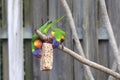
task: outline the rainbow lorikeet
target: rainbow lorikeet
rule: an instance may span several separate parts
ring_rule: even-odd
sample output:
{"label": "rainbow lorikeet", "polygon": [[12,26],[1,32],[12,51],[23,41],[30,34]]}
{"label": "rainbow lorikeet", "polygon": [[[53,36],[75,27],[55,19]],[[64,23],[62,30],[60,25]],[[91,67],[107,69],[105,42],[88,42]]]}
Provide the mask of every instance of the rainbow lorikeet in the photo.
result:
{"label": "rainbow lorikeet", "polygon": [[[42,41],[40,40],[38,35],[35,33],[32,37],[32,53],[36,56],[38,56],[40,53],[40,49],[42,45]],[[56,19],[51,22],[47,21],[49,22],[47,22],[38,29],[42,34],[47,34],[50,28],[57,24],[64,16],[63,16],[61,17],[60,17]],[[38,49],[39,49],[39,50],[38,51]]]}
{"label": "rainbow lorikeet", "polygon": [[65,39],[66,37],[66,33],[62,30],[58,28],[54,28],[51,32],[52,38],[53,36],[52,43],[54,47],[54,48],[59,46]]}

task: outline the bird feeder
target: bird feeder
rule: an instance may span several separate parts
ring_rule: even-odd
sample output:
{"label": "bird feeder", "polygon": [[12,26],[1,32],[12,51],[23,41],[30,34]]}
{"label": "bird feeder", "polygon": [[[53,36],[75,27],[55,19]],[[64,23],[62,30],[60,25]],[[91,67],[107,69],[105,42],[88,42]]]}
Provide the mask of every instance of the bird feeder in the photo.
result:
{"label": "bird feeder", "polygon": [[48,71],[52,69],[53,65],[53,48],[51,43],[43,43],[42,48],[41,54],[42,56],[40,60],[40,70],[44,71]]}

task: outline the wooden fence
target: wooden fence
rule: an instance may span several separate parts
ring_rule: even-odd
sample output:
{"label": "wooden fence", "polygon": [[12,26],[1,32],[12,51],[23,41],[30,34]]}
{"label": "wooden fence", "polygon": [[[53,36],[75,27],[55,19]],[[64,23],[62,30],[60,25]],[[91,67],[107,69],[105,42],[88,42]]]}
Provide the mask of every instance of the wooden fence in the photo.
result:
{"label": "wooden fence", "polygon": [[[77,61],[70,56],[61,51],[57,49],[55,49],[54,54],[54,63],[53,70],[48,72],[44,72],[40,71],[39,64],[39,60],[36,58],[32,56],[31,49],[31,39],[34,28],[38,28],[40,26],[48,20],[52,20],[64,14],[65,14],[65,12],[61,3],[60,0],[23,0],[23,12],[20,13],[23,13],[23,41],[24,67],[24,71],[23,76],[24,74],[24,80],[90,80],[85,78],[85,74],[86,74],[83,67],[83,64]],[[72,12],[76,27],[79,37],[80,41],[82,44],[85,53],[88,59],[95,62],[100,64],[109,68],[111,68],[114,60],[113,52],[109,43],[109,41],[108,34],[104,25],[103,24],[101,17],[101,13],[98,0],[67,0],[68,3]],[[0,15],[2,15],[0,22],[0,71],[1,69],[0,75],[0,79],[3,80],[9,80],[9,76],[8,75],[10,70],[9,65],[10,67],[9,60],[9,55],[10,57],[8,50],[9,43],[8,42],[8,37],[10,37],[10,32],[8,35],[8,22],[7,24],[8,19],[7,12],[8,4],[7,4],[9,0],[1,0],[0,5]],[[120,10],[120,0],[106,0],[107,8],[110,19],[118,46],[119,48],[120,38],[120,31],[119,33],[120,27],[120,18],[119,14]],[[77,51],[75,47],[71,31],[69,25],[67,17],[65,17],[56,27],[62,28],[62,29],[66,31],[67,35],[67,37],[64,43],[64,45],[72,50]],[[107,80],[107,79],[109,75],[95,69],[91,68],[92,72],[94,76],[95,80]],[[13,56],[16,56],[17,52],[16,54],[15,52]],[[13,65],[15,66],[19,66],[19,62],[18,65]],[[15,46],[14,45],[14,44],[10,46]],[[116,80],[118,79],[114,79],[112,80]],[[16,17],[15,15],[12,16]]]}

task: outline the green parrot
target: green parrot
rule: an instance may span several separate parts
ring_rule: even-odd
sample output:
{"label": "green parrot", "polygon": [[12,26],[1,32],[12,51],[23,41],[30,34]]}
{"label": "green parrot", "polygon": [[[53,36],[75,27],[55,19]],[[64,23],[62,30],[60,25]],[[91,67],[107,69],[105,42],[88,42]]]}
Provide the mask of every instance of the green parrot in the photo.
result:
{"label": "green parrot", "polygon": [[[46,34],[47,34],[49,29],[57,24],[65,15],[62,16],[56,19],[51,22],[48,21],[38,29],[41,33]],[[40,38],[39,37],[36,33],[32,36],[32,52],[34,52],[36,48],[36,47],[34,44],[35,40]],[[37,42],[35,44],[38,42],[40,41],[35,41]]]}
{"label": "green parrot", "polygon": [[51,32],[51,34],[53,38],[52,43],[54,47],[58,47],[65,39],[66,37],[66,33],[62,30],[58,28],[54,28]]}

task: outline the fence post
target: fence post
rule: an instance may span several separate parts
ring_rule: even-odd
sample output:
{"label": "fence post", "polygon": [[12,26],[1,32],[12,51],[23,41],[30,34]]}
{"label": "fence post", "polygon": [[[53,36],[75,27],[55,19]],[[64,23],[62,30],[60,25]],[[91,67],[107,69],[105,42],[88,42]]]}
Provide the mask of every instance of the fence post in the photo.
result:
{"label": "fence post", "polygon": [[24,80],[24,71],[23,56],[23,21],[22,23],[23,19],[22,14],[23,13],[22,6],[23,5],[22,0],[8,0],[7,4],[8,14],[7,12],[8,22],[7,20],[8,26],[8,56],[9,60],[8,58],[9,62],[8,60],[9,64],[9,80]]}

